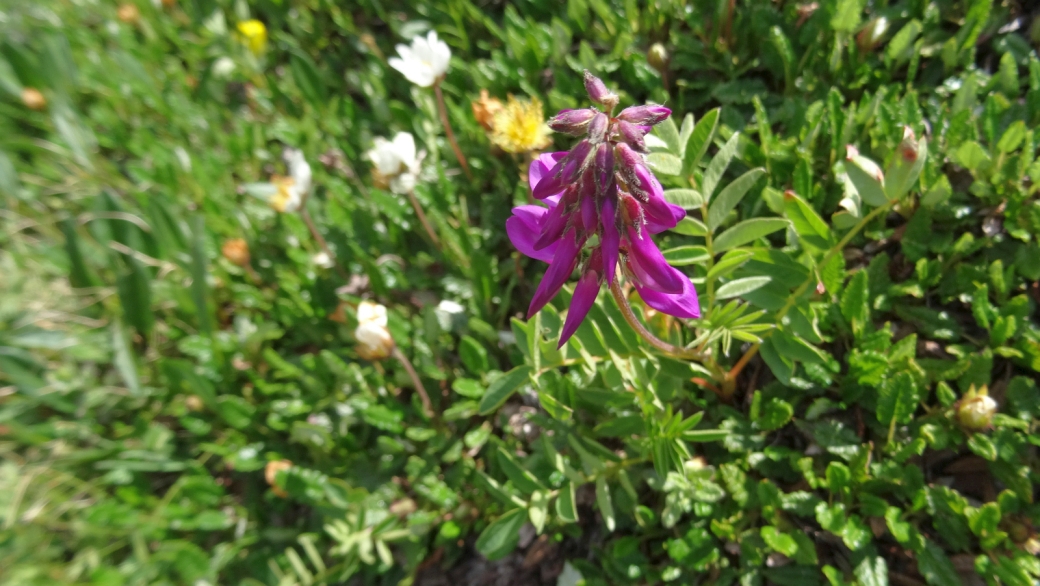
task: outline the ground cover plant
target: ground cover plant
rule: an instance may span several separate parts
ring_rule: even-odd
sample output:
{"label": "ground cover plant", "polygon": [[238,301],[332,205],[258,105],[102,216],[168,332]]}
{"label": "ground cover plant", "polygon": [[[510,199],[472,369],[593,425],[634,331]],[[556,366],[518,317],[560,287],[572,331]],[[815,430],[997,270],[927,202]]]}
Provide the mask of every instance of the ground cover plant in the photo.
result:
{"label": "ground cover plant", "polygon": [[0,10],[0,584],[129,584],[525,584],[1030,585],[1040,580],[1038,483],[1040,334],[1040,165],[1034,128],[1040,120],[1040,19],[1030,3],[986,0],[653,1],[567,0],[401,2],[12,0]]}

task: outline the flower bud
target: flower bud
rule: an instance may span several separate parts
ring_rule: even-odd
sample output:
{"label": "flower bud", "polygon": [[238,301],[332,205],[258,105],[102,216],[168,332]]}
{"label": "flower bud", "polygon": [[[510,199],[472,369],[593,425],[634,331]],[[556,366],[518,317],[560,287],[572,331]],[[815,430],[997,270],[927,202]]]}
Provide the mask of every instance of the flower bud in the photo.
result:
{"label": "flower bud", "polygon": [[597,111],[593,109],[578,109],[576,110],[566,110],[559,113],[548,122],[548,124],[552,130],[573,136],[580,136],[585,133],[591,121],[596,115]]}
{"label": "flower bud", "polygon": [[663,44],[659,43],[654,43],[648,50],[646,55],[647,63],[657,71],[663,73],[667,67],[668,59],[668,54]]}
{"label": "flower bud", "polygon": [[237,266],[243,267],[249,264],[250,260],[250,253],[248,245],[244,239],[238,238],[226,240],[223,244],[221,250],[223,255],[228,261]]}
{"label": "flower bud", "polygon": [[618,115],[618,119],[638,125],[644,126],[648,125],[652,126],[657,124],[668,118],[671,114],[671,110],[665,106],[650,104],[646,105],[634,106],[626,108]]}
{"label": "flower bud", "polygon": [[956,407],[956,418],[958,423],[968,431],[982,431],[988,429],[998,408],[997,404],[988,394],[988,388],[984,385],[977,390],[973,384]]}
{"label": "flower bud", "polygon": [[627,143],[634,150],[641,153],[645,153],[649,151],[646,147],[644,137],[646,133],[643,126],[624,121],[619,121],[617,125],[617,129],[623,141]]}
{"label": "flower bud", "polygon": [[29,109],[39,111],[47,107],[47,101],[43,94],[37,89],[29,87],[25,87],[22,91],[21,96],[23,104]]}
{"label": "flower bud", "polygon": [[593,117],[588,127],[588,140],[593,144],[598,144],[604,141],[609,122],[608,116],[604,113],[600,112]]}
{"label": "flower bud", "polygon": [[357,315],[359,324],[355,332],[357,343],[356,350],[361,357],[367,360],[382,360],[390,356],[395,347],[395,343],[387,328],[387,314],[386,307],[369,301],[363,301],[358,308]]}
{"label": "flower bud", "polygon": [[873,161],[868,158],[861,155],[856,147],[847,144],[846,149],[847,151],[846,160],[851,163],[857,166],[869,176],[880,183],[884,183],[884,174],[880,167]]}
{"label": "flower bud", "polygon": [[614,93],[610,91],[600,79],[594,76],[587,70],[584,73],[584,84],[590,99],[594,102],[605,106],[609,109],[613,109],[619,103],[619,97]]}
{"label": "flower bud", "polygon": [[288,496],[287,492],[277,484],[276,480],[278,472],[285,471],[291,468],[294,464],[289,460],[280,460],[270,461],[266,464],[264,474],[266,482],[270,485],[273,493],[278,496],[284,498]]}

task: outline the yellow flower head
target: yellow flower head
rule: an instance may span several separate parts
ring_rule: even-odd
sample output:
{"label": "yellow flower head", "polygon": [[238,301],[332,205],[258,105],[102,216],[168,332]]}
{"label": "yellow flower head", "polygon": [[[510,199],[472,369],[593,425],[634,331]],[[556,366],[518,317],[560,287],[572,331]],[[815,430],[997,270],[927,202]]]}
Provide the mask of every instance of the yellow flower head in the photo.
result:
{"label": "yellow flower head", "polygon": [[547,147],[551,142],[550,136],[551,131],[545,120],[541,102],[536,97],[529,100],[519,100],[510,94],[507,104],[500,110],[494,114],[490,138],[492,143],[510,153],[518,153],[534,151]]}
{"label": "yellow flower head", "polygon": [[267,44],[267,31],[265,25],[260,21],[255,19],[251,19],[238,23],[237,28],[242,37],[245,44],[253,54],[258,56],[264,52]]}

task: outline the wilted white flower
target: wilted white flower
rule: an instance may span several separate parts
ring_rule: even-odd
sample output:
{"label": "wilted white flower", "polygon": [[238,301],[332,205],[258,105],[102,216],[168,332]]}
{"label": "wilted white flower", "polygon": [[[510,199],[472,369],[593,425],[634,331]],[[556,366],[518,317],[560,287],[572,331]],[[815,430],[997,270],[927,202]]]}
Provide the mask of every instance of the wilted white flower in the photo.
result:
{"label": "wilted white flower", "polygon": [[430,31],[425,38],[418,36],[413,38],[410,46],[400,44],[396,46],[399,57],[393,57],[388,60],[389,65],[400,72],[411,82],[421,87],[430,87],[441,77],[445,74],[448,68],[451,55],[448,45],[439,39],[435,31]]}
{"label": "wilted white flower", "polygon": [[414,188],[417,181],[417,176],[420,170],[421,158],[417,152],[414,138],[410,133],[398,132],[391,141],[378,137],[374,140],[373,147],[367,154],[368,158],[374,163],[375,184],[389,187],[394,193],[407,194]]}
{"label": "wilted white flower", "polygon": [[330,268],[334,266],[334,261],[327,252],[323,251],[318,253],[312,257],[312,262],[317,266],[325,269]]}
{"label": "wilted white flower", "polygon": [[355,332],[357,343],[356,350],[361,357],[367,360],[381,360],[387,358],[394,349],[395,344],[387,328],[387,311],[385,306],[367,301],[363,301],[358,308],[357,315],[359,324]]}

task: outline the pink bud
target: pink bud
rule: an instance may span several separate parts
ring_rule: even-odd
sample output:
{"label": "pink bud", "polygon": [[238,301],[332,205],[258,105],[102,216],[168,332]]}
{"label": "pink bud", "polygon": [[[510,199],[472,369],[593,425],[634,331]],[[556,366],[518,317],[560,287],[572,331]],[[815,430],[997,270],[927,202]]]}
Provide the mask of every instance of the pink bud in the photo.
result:
{"label": "pink bud", "polygon": [[670,117],[671,111],[669,108],[659,105],[648,104],[650,105],[633,106],[626,108],[618,115],[618,119],[638,125],[655,125]]}
{"label": "pink bud", "polygon": [[619,121],[617,125],[618,132],[621,136],[622,140],[632,147],[635,151],[643,153],[647,152],[644,137],[646,133],[643,126],[624,121]]}
{"label": "pink bud", "polygon": [[576,110],[565,110],[558,113],[548,124],[554,131],[574,136],[580,136],[585,132],[590,122],[597,113],[595,109],[578,109]]}
{"label": "pink bud", "polygon": [[609,122],[607,114],[600,112],[591,121],[588,126],[588,140],[593,144],[598,144],[604,141]]}
{"label": "pink bud", "polygon": [[592,101],[606,106],[611,109],[616,106],[619,100],[618,96],[609,90],[605,85],[602,80],[594,76],[587,70],[584,73],[584,85],[589,96]]}

